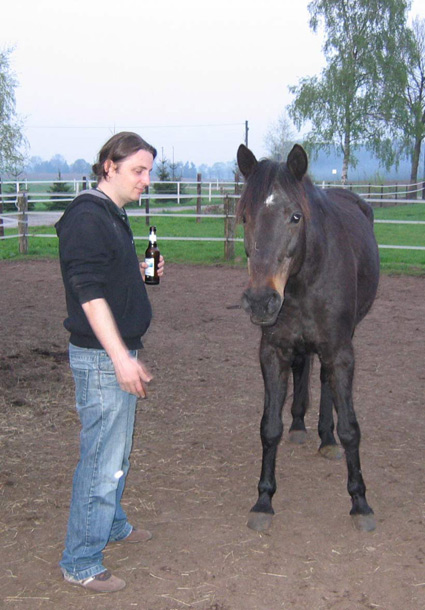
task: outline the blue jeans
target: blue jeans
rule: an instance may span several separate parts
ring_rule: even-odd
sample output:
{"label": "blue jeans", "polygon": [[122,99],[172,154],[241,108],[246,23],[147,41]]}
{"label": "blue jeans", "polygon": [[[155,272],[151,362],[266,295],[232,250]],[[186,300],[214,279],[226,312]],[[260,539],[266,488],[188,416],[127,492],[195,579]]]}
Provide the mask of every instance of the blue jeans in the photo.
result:
{"label": "blue jeans", "polygon": [[[74,474],[72,495],[65,549],[60,564],[61,568],[76,579],[86,579],[104,571],[102,552],[108,542],[121,540],[127,537],[133,530],[120,503],[129,466],[129,457],[131,449],[137,397],[121,390],[117,380],[112,362],[104,350],[80,348],[70,344],[69,351],[71,369],[75,380],[76,404],[82,427],[80,438],[80,459]],[[137,357],[137,352],[129,352],[133,357]]]}

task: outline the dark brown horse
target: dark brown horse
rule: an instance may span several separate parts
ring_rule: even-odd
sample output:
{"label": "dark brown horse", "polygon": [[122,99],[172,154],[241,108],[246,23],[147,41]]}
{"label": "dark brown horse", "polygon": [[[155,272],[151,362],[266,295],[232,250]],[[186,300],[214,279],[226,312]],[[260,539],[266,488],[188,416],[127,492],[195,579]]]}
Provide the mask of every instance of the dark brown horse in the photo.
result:
{"label": "dark brown horse", "polygon": [[369,205],[357,195],[339,188],[325,190],[315,187],[307,175],[307,155],[301,146],[295,145],[288,156],[287,163],[277,163],[270,160],[257,161],[250,149],[241,144],[237,154],[238,164],[246,182],[238,207],[238,216],[243,220],[245,248],[248,259],[250,282],[242,298],[243,308],[250,314],[252,322],[262,327],[260,359],[265,389],[264,411],[261,423],[263,454],[258,501],[252,509],[248,525],[258,531],[269,528],[273,513],[272,498],[276,490],[275,467],[277,448],[283,433],[282,410],[286,397],[289,376],[292,370],[294,391],[290,437],[294,442],[303,442],[306,433],[304,417],[308,404],[308,383],[312,354],[318,354],[320,360],[321,397],[318,429],[321,441],[320,452],[327,457],[336,457],[339,450],[334,434],[333,405],[337,414],[337,432],[345,454],[348,471],[348,489],[352,503],[351,513],[358,528],[369,531],[375,528],[373,512],[366,500],[359,455],[360,431],[353,406],[352,387],[354,370],[353,335],[356,326],[369,310],[375,298],[379,277],[379,256],[373,230],[373,212]]}

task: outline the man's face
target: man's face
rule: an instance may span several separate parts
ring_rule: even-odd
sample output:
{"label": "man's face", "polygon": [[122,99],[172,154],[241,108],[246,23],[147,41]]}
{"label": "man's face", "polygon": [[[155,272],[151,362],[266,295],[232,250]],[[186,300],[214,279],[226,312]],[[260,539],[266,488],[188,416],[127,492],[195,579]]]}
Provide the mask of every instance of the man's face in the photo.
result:
{"label": "man's face", "polygon": [[108,185],[111,190],[111,197],[116,204],[121,207],[130,202],[134,201],[138,201],[140,195],[150,183],[150,173],[153,167],[153,155],[149,152],[145,150],[140,150],[117,164],[111,162],[106,169],[108,173]]}

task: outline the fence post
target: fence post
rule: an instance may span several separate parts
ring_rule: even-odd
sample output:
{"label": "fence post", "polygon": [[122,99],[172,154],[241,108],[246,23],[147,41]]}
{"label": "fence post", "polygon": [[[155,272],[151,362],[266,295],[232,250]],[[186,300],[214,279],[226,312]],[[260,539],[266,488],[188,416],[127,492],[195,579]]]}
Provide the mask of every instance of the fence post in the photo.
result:
{"label": "fence post", "polygon": [[202,186],[201,181],[202,183],[202,177],[201,173],[197,173],[197,197],[196,214],[197,212],[196,222],[201,222],[201,216],[200,218],[201,210],[201,202]]}
{"label": "fence post", "polygon": [[145,189],[145,193],[149,196],[145,199],[145,208],[146,218],[145,223],[148,227],[150,223],[149,211],[150,213],[150,202],[149,191],[149,187],[148,185]]}
{"label": "fence post", "polygon": [[19,247],[19,254],[28,254],[28,213],[27,215],[28,207],[28,200],[27,193],[23,192],[18,193],[18,208],[19,212],[18,221]]}
{"label": "fence post", "polygon": [[2,179],[0,176],[0,237],[3,237],[4,235],[4,228],[3,219],[1,216],[3,213],[3,207],[2,188]]}
{"label": "fence post", "polygon": [[225,237],[224,250],[225,260],[234,260],[235,256],[235,232],[236,220],[234,216],[235,214],[235,199],[228,195],[224,195],[224,204],[225,224],[224,229]]}
{"label": "fence post", "polygon": [[236,171],[234,176],[235,180],[234,191],[235,195],[240,195],[242,188],[241,189],[242,186],[240,182],[240,175],[239,171]]}

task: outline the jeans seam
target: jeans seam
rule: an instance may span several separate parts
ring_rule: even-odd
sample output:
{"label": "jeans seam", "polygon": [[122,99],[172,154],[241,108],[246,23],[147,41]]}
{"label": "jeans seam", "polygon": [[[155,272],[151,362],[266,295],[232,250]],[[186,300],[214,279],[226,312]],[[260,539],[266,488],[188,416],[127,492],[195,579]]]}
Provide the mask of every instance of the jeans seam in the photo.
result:
{"label": "jeans seam", "polygon": [[101,389],[99,365],[100,367],[99,359],[97,359],[97,367],[96,371],[97,379],[97,388],[100,397],[101,411],[101,424],[94,461],[94,467],[92,473],[92,477],[90,486],[86,525],[85,546],[85,553],[89,546],[89,542],[88,537],[91,530],[90,526],[93,501],[92,502],[94,481],[97,479],[98,463],[99,453],[103,438],[105,418],[104,417],[104,401]]}

